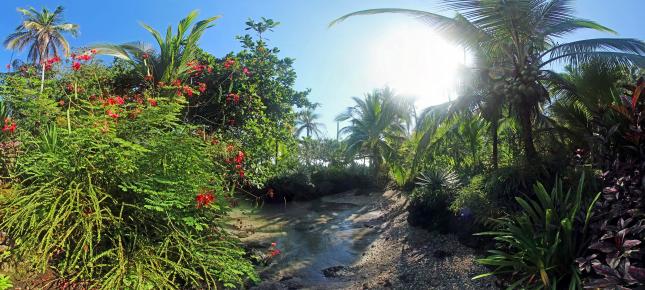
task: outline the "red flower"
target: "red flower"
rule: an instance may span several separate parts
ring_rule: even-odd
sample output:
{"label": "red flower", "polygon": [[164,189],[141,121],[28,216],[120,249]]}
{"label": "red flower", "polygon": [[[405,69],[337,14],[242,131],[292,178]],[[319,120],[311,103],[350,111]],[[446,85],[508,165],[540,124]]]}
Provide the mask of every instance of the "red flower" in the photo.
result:
{"label": "red flower", "polygon": [[238,152],[235,158],[235,162],[239,164],[241,164],[243,162],[245,155],[243,151],[238,151]]}
{"label": "red flower", "polygon": [[151,106],[156,107],[158,105],[156,100],[151,98],[149,98],[148,101]]}
{"label": "red flower", "polygon": [[107,110],[106,113],[108,116],[114,119],[120,118],[118,117],[120,116],[116,113],[110,110]]}
{"label": "red flower", "polygon": [[228,152],[232,152],[234,148],[234,145],[232,144],[228,144],[226,148],[227,153]]}
{"label": "red flower", "polygon": [[207,206],[216,199],[212,191],[207,191],[209,192],[204,192],[200,193],[196,196],[197,208],[201,208],[203,206]]}
{"label": "red flower", "polygon": [[142,56],[143,59],[148,59],[149,57],[149,55],[147,53],[143,53]]}
{"label": "red flower", "polygon": [[91,55],[87,54],[83,54],[78,56],[75,58],[78,60],[84,61],[88,61],[92,59]]}
{"label": "red flower", "polygon": [[234,102],[235,104],[239,103],[240,99],[240,96],[237,94],[233,93],[229,93],[227,96],[227,102]]}
{"label": "red flower", "polygon": [[125,102],[123,98],[119,96],[118,95],[115,99],[116,104],[121,105],[123,105]]}
{"label": "red flower", "polygon": [[144,79],[147,81],[153,81],[153,76],[151,75],[147,75]]}
{"label": "red flower", "polygon": [[60,107],[61,106],[64,106],[65,105],[65,101],[61,99],[59,102]]}
{"label": "red flower", "polygon": [[240,170],[238,174],[239,174],[240,178],[244,178],[245,174],[244,170]]}
{"label": "red flower", "polygon": [[174,81],[173,81],[172,85],[176,87],[181,87],[181,80],[177,79]]}
{"label": "red flower", "polygon": [[206,91],[206,87],[207,88],[205,83],[200,82],[198,83],[199,87],[199,91],[202,93]]}
{"label": "red flower", "polygon": [[6,69],[9,70],[10,70],[11,66],[11,64],[6,64]]}
{"label": "red flower", "polygon": [[246,76],[250,77],[251,75],[251,74],[248,68],[246,67],[243,68],[243,72]]}
{"label": "red flower", "polygon": [[75,53],[71,53],[70,56],[72,59],[76,58],[76,54]]}
{"label": "red flower", "polygon": [[280,254],[282,252],[278,249],[273,249],[275,250],[270,251],[270,256],[273,257],[274,257]]}
{"label": "red flower", "polygon": [[186,85],[183,86],[183,91],[188,97],[192,97],[193,96],[193,92],[190,86]]}
{"label": "red flower", "polygon": [[4,125],[2,129],[3,132],[9,132],[13,134],[15,131],[17,126],[15,122],[12,122],[10,118],[6,118],[4,121]]}
{"label": "red flower", "polygon": [[227,59],[224,64],[224,67],[227,69],[231,68],[235,63],[236,62],[232,59]]}
{"label": "red flower", "polygon": [[97,50],[96,49],[92,49],[91,48],[90,53],[95,54],[97,53]]}
{"label": "red flower", "polygon": [[271,247],[276,247],[277,245],[277,243],[276,242],[272,242],[271,245]]}
{"label": "red flower", "polygon": [[212,139],[211,144],[215,145],[219,144],[219,140],[215,139]]}
{"label": "red flower", "polygon": [[242,169],[242,165],[240,164],[238,164],[234,167],[237,169]]}
{"label": "red flower", "polygon": [[81,64],[79,62],[75,61],[74,60],[72,64],[72,68],[75,72],[76,71],[80,70],[81,66]]}

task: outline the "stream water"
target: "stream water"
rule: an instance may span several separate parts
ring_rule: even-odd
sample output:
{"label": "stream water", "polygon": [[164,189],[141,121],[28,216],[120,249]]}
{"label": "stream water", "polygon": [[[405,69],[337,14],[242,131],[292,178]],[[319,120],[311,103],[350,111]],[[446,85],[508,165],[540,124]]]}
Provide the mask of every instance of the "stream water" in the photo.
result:
{"label": "stream water", "polygon": [[352,191],[307,202],[292,202],[285,204],[267,204],[256,206],[250,203],[242,204],[232,212],[231,217],[243,242],[255,248],[266,249],[274,241],[281,252],[261,274],[264,279],[275,280],[295,277],[308,282],[324,282],[326,278],[323,274],[322,269],[340,265],[348,266],[355,262],[374,239],[379,228],[369,223],[382,214],[378,209],[374,209],[373,201],[376,197],[369,194],[356,196]]}

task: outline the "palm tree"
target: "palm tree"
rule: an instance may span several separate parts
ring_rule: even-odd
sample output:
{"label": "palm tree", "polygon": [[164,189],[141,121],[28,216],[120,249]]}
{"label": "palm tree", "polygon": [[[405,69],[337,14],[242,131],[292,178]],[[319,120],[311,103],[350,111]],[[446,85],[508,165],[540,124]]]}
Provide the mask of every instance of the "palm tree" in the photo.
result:
{"label": "palm tree", "polygon": [[64,8],[59,6],[52,12],[45,8],[40,11],[38,11],[32,7],[28,9],[18,8],[18,10],[23,16],[23,22],[4,40],[4,46],[9,49],[22,51],[25,47],[29,46],[29,52],[28,57],[34,65],[38,64],[41,65],[41,87],[40,92],[42,93],[44,89],[45,67],[45,61],[52,56],[56,57],[61,53],[66,57],[70,52],[70,45],[63,35],[63,33],[70,33],[73,37],[77,36],[79,27],[77,24],[63,23],[63,14]]}
{"label": "palm tree", "polygon": [[396,96],[391,89],[386,88],[366,94],[365,98],[352,97],[356,105],[347,108],[345,112],[336,117],[336,121],[345,121],[349,120],[350,124],[340,130],[340,134],[348,134],[346,141],[348,155],[354,156],[357,154],[362,154],[370,158],[370,163],[377,177],[382,163],[388,158],[397,153],[394,144],[399,142],[404,139],[407,132],[405,122],[409,120],[411,104],[406,100]]}
{"label": "palm tree", "polygon": [[155,39],[159,48],[159,54],[156,54],[152,46],[142,42],[133,42],[119,45],[109,44],[102,44],[93,46],[99,54],[109,55],[129,61],[136,65],[142,76],[151,76],[154,80],[168,83],[177,79],[183,79],[190,72],[191,68],[188,64],[195,59],[196,54],[199,49],[197,43],[207,28],[215,26],[211,23],[221,16],[211,17],[194,23],[198,15],[198,11],[194,10],[189,13],[187,17],[181,20],[174,35],[172,26],[167,27],[165,38],[155,29],[145,24],[141,24]]}
{"label": "palm tree", "polygon": [[296,132],[296,136],[300,136],[304,130],[305,135],[308,140],[312,135],[312,134],[316,137],[320,137],[322,134],[321,128],[324,127],[324,124],[315,121],[319,119],[320,115],[314,112],[313,108],[307,108],[297,114],[296,123],[297,128]]}
{"label": "palm tree", "polygon": [[473,52],[484,51],[493,58],[493,66],[498,72],[496,80],[499,84],[497,91],[503,94],[505,103],[511,107],[514,114],[519,120],[525,156],[530,161],[537,159],[537,152],[534,145],[533,120],[539,113],[540,104],[550,98],[543,81],[557,79],[558,75],[548,68],[553,64],[562,62],[574,65],[596,58],[608,59],[618,63],[645,66],[645,43],[636,39],[605,38],[580,40],[561,44],[556,41],[564,36],[579,29],[591,29],[604,32],[616,33],[610,29],[592,21],[578,18],[572,14],[571,0],[550,0],[516,1],[496,0],[490,1],[468,0],[444,0],[445,7],[457,11],[457,15],[453,18],[425,11],[392,8],[364,10],[348,14],[337,19],[329,25],[333,25],[354,16],[387,13],[399,13],[416,17],[435,28],[457,44]]}

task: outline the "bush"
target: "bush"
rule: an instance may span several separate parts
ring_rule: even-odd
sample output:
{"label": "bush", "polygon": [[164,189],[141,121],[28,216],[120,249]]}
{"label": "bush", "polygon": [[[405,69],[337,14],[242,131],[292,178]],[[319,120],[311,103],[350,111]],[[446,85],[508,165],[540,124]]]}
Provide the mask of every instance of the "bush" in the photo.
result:
{"label": "bush", "polygon": [[458,190],[450,204],[450,210],[454,213],[466,217],[471,216],[477,223],[484,224],[488,219],[497,215],[499,210],[495,205],[494,200],[489,194],[488,188],[486,186],[486,177],[483,175],[475,175],[470,181],[468,185]]}
{"label": "bush", "polygon": [[417,186],[413,191],[410,198],[410,204],[408,207],[408,222],[413,226],[417,226],[432,230],[437,230],[444,233],[450,231],[450,222],[453,215],[449,209],[450,202],[460,185],[459,179],[455,173],[451,171],[443,171],[434,169],[422,173],[418,179]]}
{"label": "bush", "polygon": [[534,186],[535,198],[515,198],[522,210],[518,214],[496,220],[498,226],[495,231],[479,234],[493,237],[497,244],[495,250],[490,250],[488,257],[479,260],[480,263],[495,268],[492,272],[475,277],[479,278],[494,275],[507,278],[511,281],[509,288],[534,289],[582,289],[580,274],[575,264],[574,260],[586,245],[586,233],[593,205],[598,198],[599,194],[593,198],[589,196],[583,196],[584,178],[581,178],[576,192],[569,190],[565,192],[561,181],[557,181],[552,191],[548,193],[540,183]]}
{"label": "bush", "polygon": [[[73,81],[72,92],[47,114],[39,114],[41,121],[35,122],[21,108],[38,111],[41,106],[27,104],[53,102],[47,95],[32,97],[29,90],[11,89],[8,98],[14,106],[14,120],[20,129],[10,137],[23,143],[13,173],[13,196],[1,202],[2,229],[10,233],[15,242],[12,254],[43,272],[51,268],[59,278],[60,287],[74,283],[86,288],[117,289],[163,289],[236,287],[256,278],[253,267],[233,236],[223,230],[223,219],[228,211],[227,200],[243,175],[244,157],[234,145],[214,144],[194,127],[180,123],[179,114],[185,103],[184,97],[175,95],[176,87],[150,88],[131,96],[91,95],[94,78],[80,78],[87,68],[62,77]],[[85,93],[79,92],[78,87],[85,87]]]}
{"label": "bush", "polygon": [[311,200],[322,196],[339,193],[355,189],[363,190],[373,188],[374,184],[372,179],[364,168],[350,167],[338,167],[334,166],[324,167],[312,167],[306,168],[300,168],[292,172],[288,172],[272,179],[267,183],[267,187],[260,193],[265,193],[270,188],[274,194],[272,198],[267,196],[266,201],[274,201],[283,202],[286,200]]}

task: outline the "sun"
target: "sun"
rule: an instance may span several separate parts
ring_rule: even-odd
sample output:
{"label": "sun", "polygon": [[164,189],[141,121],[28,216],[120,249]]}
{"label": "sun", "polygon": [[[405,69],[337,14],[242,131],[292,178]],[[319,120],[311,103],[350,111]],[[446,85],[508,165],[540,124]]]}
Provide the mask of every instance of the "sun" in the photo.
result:
{"label": "sun", "polygon": [[369,50],[371,62],[369,71],[370,79],[378,85],[383,86],[387,85],[394,89],[398,94],[415,98],[417,108],[422,108],[443,103],[455,98],[455,91],[458,80],[457,76],[459,67],[466,61],[466,55],[463,49],[446,41],[430,28],[421,23],[414,22],[400,24],[383,32],[382,36],[369,45]]}

